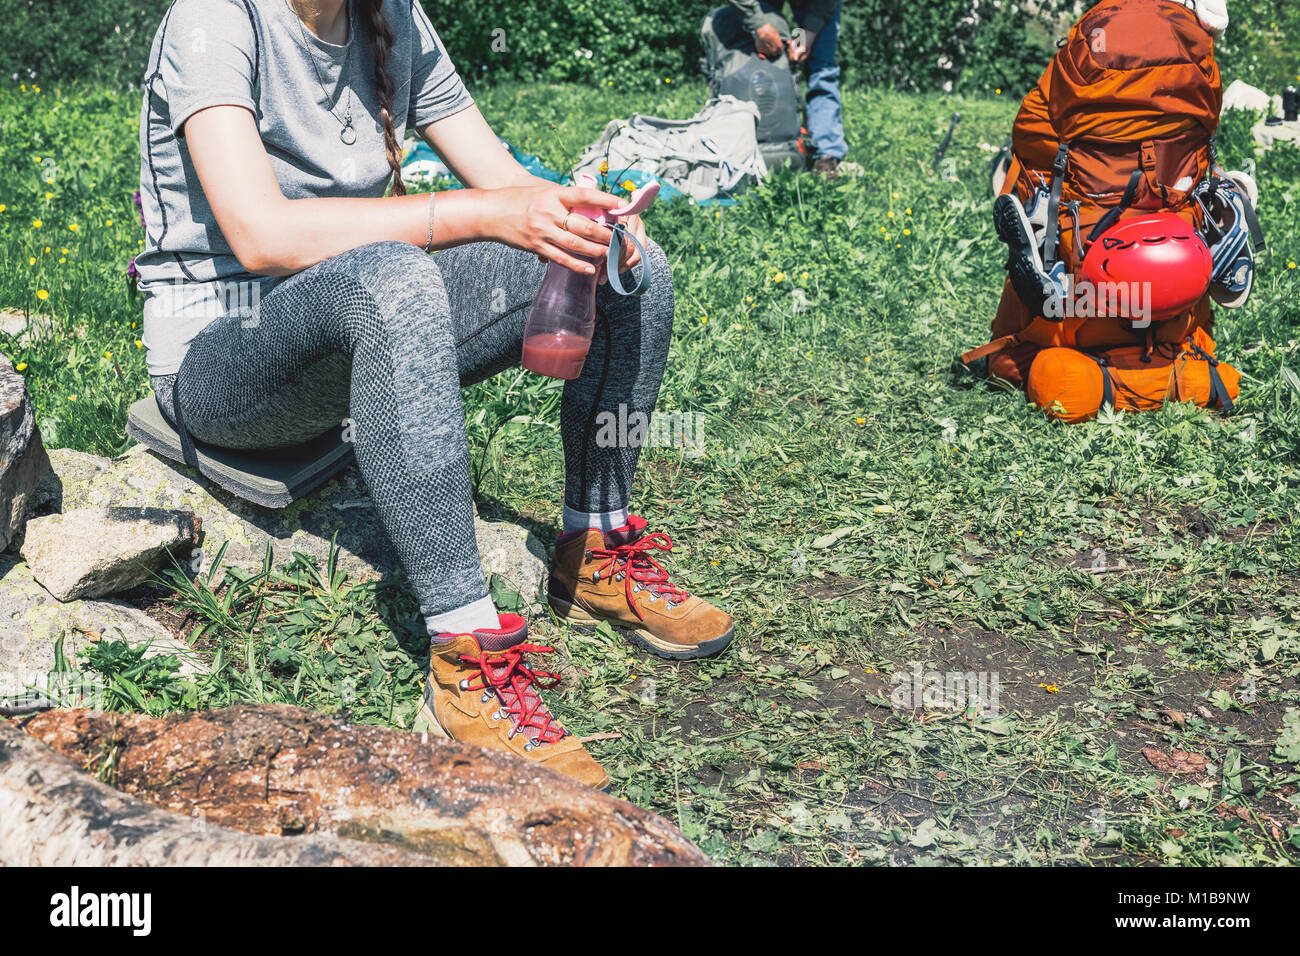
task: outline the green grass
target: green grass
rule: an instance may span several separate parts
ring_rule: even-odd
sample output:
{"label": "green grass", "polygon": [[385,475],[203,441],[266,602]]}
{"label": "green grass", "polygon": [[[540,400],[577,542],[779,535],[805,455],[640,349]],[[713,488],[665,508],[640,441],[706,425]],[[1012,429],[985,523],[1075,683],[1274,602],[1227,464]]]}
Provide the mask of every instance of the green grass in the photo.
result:
{"label": "green grass", "polygon": [[[739,617],[740,638],[720,659],[676,665],[645,656],[608,631],[582,636],[533,611],[536,638],[561,647],[566,681],[548,699],[615,777],[618,795],[662,812],[722,862],[1293,863],[1299,856],[1300,561],[1293,518],[1299,501],[1300,357],[1297,352],[1299,153],[1287,148],[1252,157],[1244,118],[1229,121],[1220,145],[1229,164],[1255,159],[1270,247],[1249,306],[1220,316],[1218,353],[1245,373],[1238,413],[1230,419],[1185,407],[1064,427],[953,363],[956,353],[984,341],[1002,282],[1002,250],[991,230],[984,148],[1005,139],[1017,103],[851,90],[846,103],[849,138],[867,175],[833,184],[781,173],[732,209],[660,206],[647,223],[674,263],[678,323],[660,409],[704,416],[704,456],[660,448],[645,454],[633,506],[674,537],[676,577]],[[125,407],[147,389],[123,267],[139,239],[130,199],[136,175],[134,96],[1,92],[0,306],[52,315],[52,334],[3,349],[24,371],[51,443],[110,455],[122,448]],[[411,596],[399,580],[352,582],[300,563],[210,591],[201,578],[166,601],[171,622],[218,658],[215,676],[187,684],[107,647],[94,664],[119,680],[118,706],[156,710],[248,700],[288,701],[370,722],[406,725],[414,711],[425,647]],[[553,533],[562,480],[555,383],[512,371],[467,392],[480,507]],[[559,168],[573,162],[609,118],[637,111],[687,116],[704,98],[699,87],[665,90],[659,100],[567,88],[496,88],[478,99],[503,136]],[[997,672],[1000,713],[893,706],[895,676],[920,671]],[[956,182],[929,175],[933,150],[955,108],[964,115],[954,146]],[[1173,774],[1153,767],[1143,748],[1205,756],[1204,771]],[[47,201],[36,157],[55,159],[59,173]]]}

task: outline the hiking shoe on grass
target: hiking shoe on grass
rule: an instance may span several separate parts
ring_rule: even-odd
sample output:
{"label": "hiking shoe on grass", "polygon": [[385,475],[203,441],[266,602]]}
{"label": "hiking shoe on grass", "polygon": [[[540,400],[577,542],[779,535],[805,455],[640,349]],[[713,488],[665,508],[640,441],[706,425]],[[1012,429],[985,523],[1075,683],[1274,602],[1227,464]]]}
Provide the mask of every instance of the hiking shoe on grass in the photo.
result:
{"label": "hiking shoe on grass", "polygon": [[549,580],[549,603],[558,616],[572,624],[591,627],[603,620],[624,632],[635,644],[659,656],[677,660],[707,657],[721,652],[734,638],[733,618],[671,582],[667,572],[653,555],[671,552],[672,539],[660,532],[645,534],[646,520],[632,515],[627,525],[604,534],[597,528],[560,536]]}
{"label": "hiking shoe on grass", "polygon": [[531,669],[524,659],[524,653],[550,653],[553,648],[527,643],[527,623],[518,615],[502,614],[497,629],[481,629],[432,646],[429,672],[414,728],[495,750],[504,750],[546,766],[597,790],[607,788],[611,781],[604,769],[588,754],[582,745],[554,719],[538,691],[559,683],[558,675]]}
{"label": "hiking shoe on grass", "polygon": [[812,171],[815,175],[819,175],[832,180],[838,178],[841,162],[838,158],[827,156],[821,156],[814,159],[812,166]]}

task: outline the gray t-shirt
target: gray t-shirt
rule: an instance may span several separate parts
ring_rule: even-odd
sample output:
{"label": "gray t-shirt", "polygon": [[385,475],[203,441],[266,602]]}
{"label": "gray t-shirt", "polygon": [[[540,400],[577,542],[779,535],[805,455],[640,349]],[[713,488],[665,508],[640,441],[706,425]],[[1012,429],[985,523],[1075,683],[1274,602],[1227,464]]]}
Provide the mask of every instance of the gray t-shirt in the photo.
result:
{"label": "gray t-shirt", "polygon": [[[146,227],[145,247],[136,261],[146,298],[143,335],[151,375],[177,372],[190,340],[210,322],[233,308],[250,309],[279,279],[247,273],[232,253],[204,196],[183,135],[184,122],[197,111],[216,105],[242,105],[254,115],[279,186],[287,198],[382,196],[391,177],[379,113],[369,26],[349,2],[351,26],[348,43],[336,46],[316,38],[283,0],[175,0],[159,27],[151,50],[140,123],[141,196]],[[417,0],[387,0],[381,8],[394,36],[386,67],[394,85],[393,123],[400,142],[407,128],[419,127],[468,108],[473,101]],[[346,144],[341,135],[349,109],[356,141]]]}

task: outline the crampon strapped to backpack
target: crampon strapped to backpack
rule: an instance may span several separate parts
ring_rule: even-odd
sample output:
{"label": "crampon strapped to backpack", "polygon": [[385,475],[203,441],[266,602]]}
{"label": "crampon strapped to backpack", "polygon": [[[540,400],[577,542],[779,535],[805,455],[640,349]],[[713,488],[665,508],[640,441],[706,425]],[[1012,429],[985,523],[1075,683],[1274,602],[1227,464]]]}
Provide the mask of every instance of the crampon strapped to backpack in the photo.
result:
{"label": "crampon strapped to backpack", "polygon": [[961,356],[966,363],[988,356],[990,374],[1018,385],[1048,413],[1072,422],[1092,417],[1103,403],[1130,410],[1157,408],[1167,399],[1230,410],[1237,393],[1238,373],[1213,357],[1211,300],[1230,308],[1243,304],[1253,281],[1254,257],[1265,245],[1254,213],[1255,185],[1245,173],[1226,174],[1216,165],[1214,143],[1223,93],[1211,35],[1191,5],[1175,0],[1101,0],[1078,20],[1034,88],[1025,96],[1013,127],[1009,162],[995,172],[994,224],[1009,250],[1008,277],[992,328],[992,341]]}

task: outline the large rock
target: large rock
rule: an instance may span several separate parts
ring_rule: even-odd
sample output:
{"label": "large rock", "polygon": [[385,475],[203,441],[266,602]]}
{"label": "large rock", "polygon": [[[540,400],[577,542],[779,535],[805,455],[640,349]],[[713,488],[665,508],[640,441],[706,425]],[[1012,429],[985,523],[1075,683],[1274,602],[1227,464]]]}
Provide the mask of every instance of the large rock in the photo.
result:
{"label": "large rock", "polygon": [[125,507],[90,507],[30,519],[20,551],[36,580],[60,601],[104,596],[137,587],[180,559],[187,559],[200,540],[201,523],[192,512],[174,509]]}
{"label": "large rock", "polygon": [[[394,570],[396,560],[391,543],[382,528],[355,465],[304,498],[279,511],[256,506],[195,477],[196,473],[137,446],[115,460],[64,449],[50,451],[51,471],[36,497],[39,509],[56,510],[96,506],[126,506],[189,509],[202,520],[204,535],[201,550],[204,571],[223,543],[229,543],[222,563],[252,571],[260,568],[268,542],[277,563],[289,560],[294,552],[303,552],[323,561],[335,539],[340,550],[340,566],[353,575]],[[478,545],[486,570],[498,574],[527,600],[535,600],[544,586],[547,555],[542,543],[525,528],[506,522],[487,522],[476,518]]]}
{"label": "large rock", "polygon": [[22,530],[33,492],[48,468],[48,460],[23,380],[8,359],[0,355],[0,551],[7,548],[12,538]]}
{"label": "large rock", "polygon": [[[65,705],[76,705],[77,688],[68,686],[65,678],[51,676],[55,669],[55,648],[62,637],[62,654],[77,669],[79,651],[101,640],[121,640],[132,646],[149,645],[146,655],[175,654],[181,661],[182,674],[204,673],[208,668],[204,658],[172,635],[164,626],[132,606],[116,601],[82,600],[60,603],[36,582],[26,564],[11,555],[0,555],[0,699],[12,700],[24,696],[48,696]],[[86,687],[92,695],[98,687]]]}

